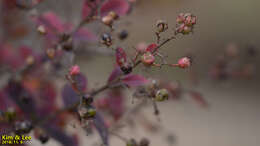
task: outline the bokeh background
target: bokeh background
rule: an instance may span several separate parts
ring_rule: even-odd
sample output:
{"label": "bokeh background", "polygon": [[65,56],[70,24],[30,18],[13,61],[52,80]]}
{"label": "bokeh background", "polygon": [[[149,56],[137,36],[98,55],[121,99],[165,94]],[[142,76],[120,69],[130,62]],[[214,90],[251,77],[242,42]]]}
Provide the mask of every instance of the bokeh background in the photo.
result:
{"label": "bokeh background", "polygon": [[[233,43],[237,45],[239,50],[239,54],[242,56],[247,46],[254,46],[259,53],[260,43],[260,9],[259,11],[260,1],[256,0],[137,0],[138,2],[133,12],[128,16],[121,19],[119,29],[127,29],[129,33],[129,39],[119,43],[131,52],[131,47],[141,42],[151,42],[155,41],[154,30],[154,25],[158,19],[168,20],[170,28],[174,28],[177,15],[181,12],[190,12],[194,14],[199,18],[193,35],[184,36],[175,41],[169,43],[162,49],[169,57],[168,59],[174,62],[181,56],[191,52],[195,55],[195,60],[192,70],[196,72],[199,84],[193,85],[190,82],[189,70],[173,69],[175,68],[149,69],[139,68],[136,72],[142,73],[149,77],[153,77],[168,80],[179,81],[185,86],[189,88],[193,88],[201,92],[210,105],[208,109],[201,108],[195,104],[189,98],[176,102],[159,103],[159,108],[161,112],[160,118],[160,122],[153,116],[151,107],[147,107],[144,111],[145,114],[150,115],[149,119],[159,124],[168,132],[174,133],[175,137],[175,146],[258,146],[260,142],[260,128],[259,124],[260,118],[260,88],[258,72],[259,72],[259,55],[255,61],[256,67],[255,73],[252,79],[232,79],[224,81],[218,81],[212,80],[209,76],[209,70],[218,55],[224,52],[227,45]],[[87,52],[76,57],[76,63],[82,67],[82,71],[87,75],[92,87],[102,84],[106,80],[114,65],[114,57],[107,55],[94,54],[90,56]],[[73,21],[75,23],[79,22],[80,16],[81,0],[47,0],[37,9],[42,12],[51,10],[62,16],[63,20]],[[148,137],[151,141],[151,146],[162,145],[167,145],[165,135],[159,134],[148,133],[140,128],[136,130],[131,130],[126,128],[122,133],[123,136],[135,138],[139,140],[143,137]],[[30,38],[26,38],[17,44],[23,43],[34,46],[37,50],[42,48]],[[111,138],[111,145],[123,145],[125,144],[115,138]],[[81,139],[84,145],[90,144],[95,137],[91,138]],[[107,49],[100,46],[90,46],[94,53],[96,48]],[[84,138],[84,134],[79,128],[79,132]],[[31,145],[40,145],[37,141]],[[106,30],[101,29],[100,33]],[[57,143],[50,141],[55,145]]]}

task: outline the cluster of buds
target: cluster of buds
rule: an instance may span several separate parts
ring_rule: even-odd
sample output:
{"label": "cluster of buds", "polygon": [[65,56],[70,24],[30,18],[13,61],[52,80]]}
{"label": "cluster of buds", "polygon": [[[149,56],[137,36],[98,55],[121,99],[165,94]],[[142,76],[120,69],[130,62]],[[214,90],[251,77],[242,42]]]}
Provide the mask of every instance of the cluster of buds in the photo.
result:
{"label": "cluster of buds", "polygon": [[193,15],[189,13],[183,14],[185,13],[180,13],[177,18],[176,20],[177,22],[177,26],[176,33],[188,34],[193,31],[193,28],[196,23],[197,19],[196,16]]}
{"label": "cluster of buds", "polygon": [[110,27],[112,27],[114,21],[118,19],[119,18],[118,13],[117,15],[114,11],[110,11],[107,15],[102,18],[102,22],[106,25]]}
{"label": "cluster of buds", "polygon": [[139,143],[134,139],[130,139],[126,142],[126,146],[149,146],[150,142],[147,138],[142,138]]}
{"label": "cluster of buds", "polygon": [[167,100],[168,100],[169,96],[169,93],[167,89],[165,88],[161,88],[159,85],[158,81],[156,80],[150,80],[152,81],[148,83],[150,84],[144,85],[146,86],[141,87],[138,89],[136,91],[133,95],[133,96],[138,98],[139,97],[146,97],[150,98],[155,101],[161,102]]}
{"label": "cluster of buds", "polygon": [[104,33],[103,35],[102,33],[101,40],[100,42],[108,47],[112,45],[112,38],[110,34],[106,33]]}

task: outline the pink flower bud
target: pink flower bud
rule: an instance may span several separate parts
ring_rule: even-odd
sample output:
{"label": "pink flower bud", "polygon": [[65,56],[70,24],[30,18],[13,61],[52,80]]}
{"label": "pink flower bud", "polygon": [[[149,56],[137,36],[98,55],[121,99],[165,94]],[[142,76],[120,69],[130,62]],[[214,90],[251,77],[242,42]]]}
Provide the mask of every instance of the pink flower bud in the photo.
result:
{"label": "pink flower bud", "polygon": [[77,65],[75,65],[71,67],[69,73],[71,76],[78,75],[80,72],[80,67]]}
{"label": "pink flower bud", "polygon": [[148,52],[144,54],[143,55],[141,58],[142,63],[145,65],[152,65],[154,62],[155,61],[155,57],[153,56],[151,52]]}
{"label": "pink flower bud", "polygon": [[191,63],[191,59],[188,57],[184,57],[178,60],[178,67],[182,68],[186,68],[190,67]]}

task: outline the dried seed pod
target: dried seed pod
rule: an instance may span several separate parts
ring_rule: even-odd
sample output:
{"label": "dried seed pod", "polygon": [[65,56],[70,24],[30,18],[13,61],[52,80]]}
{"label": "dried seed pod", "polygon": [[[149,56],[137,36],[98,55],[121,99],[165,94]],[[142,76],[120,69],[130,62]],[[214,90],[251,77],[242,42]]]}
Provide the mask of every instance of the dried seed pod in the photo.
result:
{"label": "dried seed pod", "polygon": [[150,142],[149,139],[146,138],[142,138],[140,141],[139,146],[149,146]]}
{"label": "dried seed pod", "polygon": [[128,36],[128,31],[127,30],[123,30],[119,32],[118,36],[120,40],[123,40],[127,38]]}
{"label": "dried seed pod", "polygon": [[68,51],[72,51],[73,49],[73,41],[72,37],[69,37],[68,40],[65,41],[62,46],[63,50]]}
{"label": "dried seed pod", "polygon": [[158,101],[163,101],[168,99],[169,95],[168,90],[166,89],[161,89],[157,91],[155,96],[155,100]]}
{"label": "dried seed pod", "polygon": [[168,25],[166,21],[160,20],[158,20],[156,24],[157,29],[158,33],[160,33],[166,31],[168,29]]}
{"label": "dried seed pod", "polygon": [[44,134],[39,135],[39,138],[38,138],[42,144],[44,144],[48,142],[49,138],[49,136],[48,135],[44,133]]}
{"label": "dried seed pod", "polygon": [[108,33],[104,33],[103,35],[102,33],[101,39],[101,43],[107,46],[108,47],[112,45],[112,38],[110,34]]}

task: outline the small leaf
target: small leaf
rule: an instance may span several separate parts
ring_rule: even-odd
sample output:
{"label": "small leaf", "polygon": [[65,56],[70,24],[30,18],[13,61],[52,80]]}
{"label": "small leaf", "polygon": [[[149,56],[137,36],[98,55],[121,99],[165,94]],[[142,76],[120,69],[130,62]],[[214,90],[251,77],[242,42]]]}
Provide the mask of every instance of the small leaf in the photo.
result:
{"label": "small leaf", "polygon": [[104,145],[107,146],[109,145],[108,140],[109,134],[108,129],[103,118],[100,113],[97,112],[95,116],[93,121],[94,123],[94,125],[98,132],[102,140]]}
{"label": "small leaf", "polygon": [[74,104],[78,102],[79,102],[80,99],[79,98],[77,94],[73,89],[70,84],[66,84],[66,86],[65,84],[62,90],[62,96],[65,107],[69,107]]}
{"label": "small leaf", "polygon": [[116,51],[116,59],[117,65],[119,65],[121,67],[123,65],[127,62],[127,59],[126,54],[123,48],[117,48]]}
{"label": "small leaf", "polygon": [[121,70],[119,66],[116,66],[115,68],[110,75],[107,82],[110,83],[119,77],[120,77],[120,74],[121,76],[123,72]]}
{"label": "small leaf", "polygon": [[122,82],[129,86],[140,86],[145,84],[148,83],[149,80],[148,80],[144,77],[140,75],[135,75],[131,74],[129,75],[128,75],[122,78]]}

